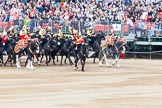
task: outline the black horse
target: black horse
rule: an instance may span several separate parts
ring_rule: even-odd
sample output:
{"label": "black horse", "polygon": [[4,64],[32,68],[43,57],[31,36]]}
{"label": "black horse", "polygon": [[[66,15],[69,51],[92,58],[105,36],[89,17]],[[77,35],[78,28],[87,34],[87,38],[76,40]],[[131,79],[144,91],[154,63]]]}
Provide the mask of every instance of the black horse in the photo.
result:
{"label": "black horse", "polygon": [[60,48],[61,62],[61,66],[62,64],[63,56],[65,56],[66,57],[64,61],[65,64],[67,64],[66,62],[67,58],[69,60],[69,64],[72,65],[73,65],[73,63],[70,57],[69,52],[70,54],[70,49],[69,48],[71,44],[72,40],[72,38],[67,38],[69,37],[65,38],[64,44],[63,45],[61,49]]}
{"label": "black horse", "polygon": [[62,56],[61,57],[60,65],[62,65],[63,57],[65,56],[66,57],[64,61],[65,64],[67,64],[66,60],[68,59],[69,60],[69,64],[72,65],[73,63],[69,55],[69,48],[71,44],[72,40],[73,39],[64,37],[60,39],[61,38],[57,36],[55,37],[54,38],[54,39],[56,43],[56,45],[51,45],[53,46],[51,54],[53,61],[54,64],[55,62],[55,60],[54,62],[56,55],[58,60],[58,56]]}
{"label": "black horse", "polygon": [[37,52],[38,54],[40,50],[39,49],[39,45],[37,41],[31,41],[27,48],[27,63],[26,68],[29,69],[34,69],[33,63],[34,57],[34,56]]}
{"label": "black horse", "polygon": [[[101,42],[102,38],[103,40],[105,35],[103,34],[105,33],[99,32],[94,35],[96,36],[88,36],[88,39],[86,39],[89,46],[88,49],[89,47],[89,53],[90,51],[95,52],[91,54],[94,55],[93,58],[94,56],[93,63],[96,63],[96,58],[98,58],[100,49]],[[86,56],[90,57],[92,55],[90,54],[89,56],[89,54]]]}
{"label": "black horse", "polygon": [[42,62],[44,55],[46,58],[46,65],[48,65],[51,60],[51,53],[52,49],[51,51],[52,45],[52,38],[48,37],[45,36],[44,38],[40,39],[40,46],[41,50],[40,48],[41,52],[41,56],[42,56],[40,61]]}
{"label": "black horse", "polygon": [[76,50],[76,47],[75,42],[71,42],[71,44],[68,50],[69,50],[69,55],[73,53],[74,55],[74,65],[75,65],[74,69],[77,70],[78,70],[78,62],[80,59],[81,65],[81,71],[85,71],[84,67],[85,69],[86,55],[86,47],[87,47],[85,43],[84,44],[80,44],[77,48]]}
{"label": "black horse", "polygon": [[5,67],[7,63],[10,62],[10,63],[12,67],[12,62],[13,58],[14,50],[13,50],[16,44],[16,40],[17,41],[15,37],[15,36],[10,37],[12,36],[10,36],[6,42],[5,47],[6,48],[4,48],[7,53],[7,57],[8,55],[6,62],[4,64]]}

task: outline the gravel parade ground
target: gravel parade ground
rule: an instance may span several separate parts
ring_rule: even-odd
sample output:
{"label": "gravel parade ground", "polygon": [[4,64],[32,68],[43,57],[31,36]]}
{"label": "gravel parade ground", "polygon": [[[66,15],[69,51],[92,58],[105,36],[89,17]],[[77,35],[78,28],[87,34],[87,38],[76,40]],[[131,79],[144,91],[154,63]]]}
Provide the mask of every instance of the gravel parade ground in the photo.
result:
{"label": "gravel parade ground", "polygon": [[60,66],[58,62],[56,62],[56,67],[51,64],[48,66],[42,64],[41,66],[35,66],[35,70],[27,70],[23,65],[21,69],[16,69],[16,67],[10,67],[9,63],[6,67],[0,67],[0,108],[162,108],[162,60],[136,59],[130,59],[120,60],[120,67],[99,67],[98,62],[95,64],[92,63],[92,59],[87,59],[85,67],[86,72],[75,71],[73,66],[66,65]]}

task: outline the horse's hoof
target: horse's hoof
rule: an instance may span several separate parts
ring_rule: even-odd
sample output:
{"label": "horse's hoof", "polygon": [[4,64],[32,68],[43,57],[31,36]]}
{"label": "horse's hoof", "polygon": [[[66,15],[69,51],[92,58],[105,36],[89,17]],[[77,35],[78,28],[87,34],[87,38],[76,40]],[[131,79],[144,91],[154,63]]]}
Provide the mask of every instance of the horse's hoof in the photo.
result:
{"label": "horse's hoof", "polygon": [[73,64],[70,64],[71,67]]}
{"label": "horse's hoof", "polygon": [[33,67],[29,68],[32,70],[35,70],[35,68]]}
{"label": "horse's hoof", "polygon": [[37,64],[40,65],[41,65],[40,61],[38,61]]}
{"label": "horse's hoof", "polygon": [[82,69],[81,71],[84,72],[86,71]]}
{"label": "horse's hoof", "polygon": [[45,64],[48,66],[48,63]]}
{"label": "horse's hoof", "polygon": [[26,66],[26,69],[30,69],[30,67],[28,66]]}
{"label": "horse's hoof", "polygon": [[103,66],[104,65],[100,62],[99,61],[99,66]]}
{"label": "horse's hoof", "polygon": [[78,67],[75,67],[74,70],[78,70]]}
{"label": "horse's hoof", "polygon": [[110,64],[106,64],[107,67],[111,67],[111,65]]}
{"label": "horse's hoof", "polygon": [[21,66],[17,66],[17,69],[21,69]]}
{"label": "horse's hoof", "polygon": [[120,65],[117,65],[117,68],[120,68]]}

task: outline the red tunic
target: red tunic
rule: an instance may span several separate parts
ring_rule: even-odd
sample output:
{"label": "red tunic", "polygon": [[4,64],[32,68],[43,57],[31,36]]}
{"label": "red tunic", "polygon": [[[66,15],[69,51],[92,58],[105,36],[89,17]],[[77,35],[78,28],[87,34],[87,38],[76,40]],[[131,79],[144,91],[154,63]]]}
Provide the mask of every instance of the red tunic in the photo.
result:
{"label": "red tunic", "polygon": [[82,37],[78,36],[75,36],[73,40],[76,42],[76,47],[80,46],[79,45],[84,43],[85,41]]}
{"label": "red tunic", "polygon": [[8,39],[9,38],[5,35],[3,36],[2,37],[2,43],[5,44],[6,44],[6,43]]}
{"label": "red tunic", "polygon": [[20,40],[25,40],[26,39],[26,35],[20,35]]}

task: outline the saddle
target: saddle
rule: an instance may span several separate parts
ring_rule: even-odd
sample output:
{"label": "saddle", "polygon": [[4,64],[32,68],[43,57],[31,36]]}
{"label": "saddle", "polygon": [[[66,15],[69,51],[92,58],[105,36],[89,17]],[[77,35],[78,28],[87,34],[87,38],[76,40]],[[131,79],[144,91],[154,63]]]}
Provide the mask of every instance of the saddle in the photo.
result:
{"label": "saddle", "polygon": [[15,53],[17,53],[22,50],[26,48],[27,48],[28,44],[28,40],[19,40],[18,43],[14,48]]}

